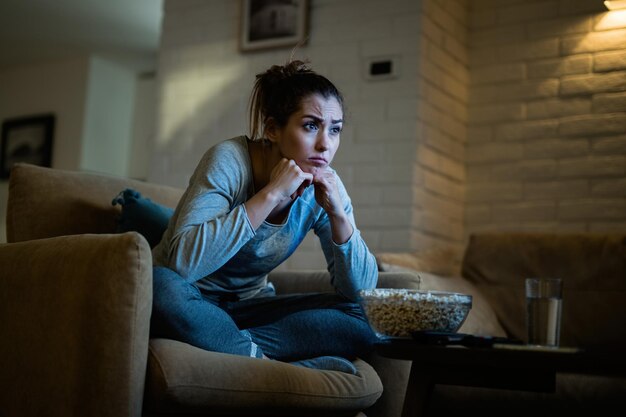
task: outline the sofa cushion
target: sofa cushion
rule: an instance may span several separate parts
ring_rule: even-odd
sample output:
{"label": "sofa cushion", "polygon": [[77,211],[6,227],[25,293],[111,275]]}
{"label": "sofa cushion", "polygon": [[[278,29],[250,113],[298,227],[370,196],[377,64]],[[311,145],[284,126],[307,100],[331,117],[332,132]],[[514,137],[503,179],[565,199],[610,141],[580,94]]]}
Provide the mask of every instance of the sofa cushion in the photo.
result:
{"label": "sofa cushion", "polygon": [[145,237],[151,248],[154,248],[160,241],[174,212],[172,208],[167,207],[154,202],[151,199],[143,197],[138,191],[127,188],[119,193],[112,201],[113,205],[120,205],[122,208],[118,221],[117,232],[124,233],[122,232],[136,231]]}
{"label": "sofa cushion", "polygon": [[206,351],[182,342],[165,339],[152,339],[150,342],[145,406],[147,410],[161,414],[196,413],[239,415],[272,416],[293,415],[296,409],[299,416],[335,416],[352,415],[372,405],[380,397],[383,388],[379,378],[371,366],[358,358],[354,363],[358,371],[357,375],[334,371],[323,371],[295,366],[287,363]]}
{"label": "sofa cushion", "polygon": [[626,234],[596,234],[590,233],[566,234],[512,233],[483,233],[471,236],[463,262],[463,276],[480,288],[493,307],[505,330],[512,336],[526,340],[524,280],[529,277],[554,277],[563,279],[563,303],[561,333],[561,346],[623,346],[626,342],[626,328],[623,324],[626,311]]}

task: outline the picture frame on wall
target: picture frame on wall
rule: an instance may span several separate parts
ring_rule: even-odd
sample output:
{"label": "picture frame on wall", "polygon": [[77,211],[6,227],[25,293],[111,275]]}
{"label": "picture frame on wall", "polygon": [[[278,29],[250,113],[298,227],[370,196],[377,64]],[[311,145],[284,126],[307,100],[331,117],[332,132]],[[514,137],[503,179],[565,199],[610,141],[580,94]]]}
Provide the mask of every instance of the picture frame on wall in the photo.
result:
{"label": "picture frame on wall", "polygon": [[273,48],[290,47],[305,43],[308,33],[308,14],[309,0],[241,0],[240,45],[240,51],[253,51]]}
{"label": "picture frame on wall", "polygon": [[9,178],[11,168],[15,163],[22,162],[47,167],[51,167],[53,137],[55,121],[55,116],[51,114],[39,115],[15,118],[5,120],[2,124],[2,129],[0,149],[0,178]]}

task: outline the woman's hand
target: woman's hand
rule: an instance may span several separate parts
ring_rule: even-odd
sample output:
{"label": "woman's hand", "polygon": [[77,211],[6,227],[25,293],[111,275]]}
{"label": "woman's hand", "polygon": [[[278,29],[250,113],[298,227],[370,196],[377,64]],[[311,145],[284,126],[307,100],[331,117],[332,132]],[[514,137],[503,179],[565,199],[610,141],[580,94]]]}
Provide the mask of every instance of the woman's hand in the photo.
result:
{"label": "woman's hand", "polygon": [[294,161],[283,158],[279,162],[273,169],[270,175],[270,181],[268,185],[279,195],[279,200],[281,201],[287,198],[294,199],[302,195],[304,191],[313,181],[313,175],[309,173],[304,172]]}
{"label": "woman's hand", "polygon": [[343,216],[345,213],[336,180],[336,175],[330,170],[325,169],[321,170],[318,170],[313,178],[313,183],[315,191],[315,198],[318,204],[325,210],[329,217]]}
{"label": "woman's hand", "polygon": [[245,204],[246,211],[252,227],[255,231],[273,211],[278,210],[287,206],[286,199],[294,199],[298,196],[301,196],[307,186],[311,184],[313,180],[313,175],[302,171],[295,161],[283,158],[278,163],[271,171],[270,176],[269,183],[250,198]]}
{"label": "woman's hand", "polygon": [[315,198],[317,202],[325,211],[329,217],[331,228],[333,241],[337,244],[343,244],[349,240],[353,232],[353,228],[345,212],[338,188],[335,174],[327,169],[317,171],[313,179],[313,183],[315,190]]}

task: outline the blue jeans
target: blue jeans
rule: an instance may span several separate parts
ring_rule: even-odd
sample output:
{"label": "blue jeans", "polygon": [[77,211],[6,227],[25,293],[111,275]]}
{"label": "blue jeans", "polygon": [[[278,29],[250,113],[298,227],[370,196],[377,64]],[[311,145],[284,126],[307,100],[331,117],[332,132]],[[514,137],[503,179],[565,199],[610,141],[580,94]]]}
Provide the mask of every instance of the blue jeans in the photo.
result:
{"label": "blue jeans", "polygon": [[153,273],[154,296],[151,323],[151,337],[162,337],[181,341],[206,350],[261,358],[264,354],[269,358],[285,361],[293,361],[323,356],[339,356],[349,359],[368,354],[376,337],[364,317],[360,306],[339,295],[331,293],[317,293],[261,296],[239,301],[219,301],[202,293],[199,288],[168,268],[154,266]]}

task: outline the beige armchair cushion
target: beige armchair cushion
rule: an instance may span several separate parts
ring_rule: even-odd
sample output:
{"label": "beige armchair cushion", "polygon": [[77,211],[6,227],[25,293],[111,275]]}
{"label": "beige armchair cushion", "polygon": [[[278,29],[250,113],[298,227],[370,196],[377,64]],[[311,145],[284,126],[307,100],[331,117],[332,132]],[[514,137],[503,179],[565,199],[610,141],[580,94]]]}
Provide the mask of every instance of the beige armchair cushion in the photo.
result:
{"label": "beige armchair cushion", "polygon": [[147,410],[162,413],[204,410],[212,415],[265,416],[292,415],[295,408],[300,416],[328,416],[355,415],[358,411],[370,406],[380,397],[383,388],[381,382],[373,368],[362,360],[357,359],[354,364],[358,371],[357,375],[334,371],[313,370],[278,361],[258,359],[205,351],[184,343],[166,339],[152,339],[150,345],[146,406]]}

